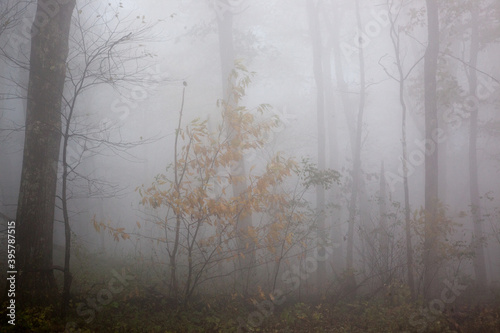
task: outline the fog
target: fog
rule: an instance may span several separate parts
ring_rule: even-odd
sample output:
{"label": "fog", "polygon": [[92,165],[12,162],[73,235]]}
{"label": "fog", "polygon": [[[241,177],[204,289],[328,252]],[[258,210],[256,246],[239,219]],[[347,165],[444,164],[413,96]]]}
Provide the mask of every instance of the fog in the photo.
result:
{"label": "fog", "polygon": [[[50,271],[52,301],[34,304],[63,306],[64,317],[33,311],[18,304],[17,327],[38,331],[193,332],[271,331],[276,332],[476,332],[496,332],[500,326],[500,146],[500,66],[500,7],[495,0],[406,1],[276,0],[182,0],[76,1],[69,32],[67,60],[62,52],[64,83],[59,105],[51,104],[57,114],[58,162],[48,169],[42,165],[51,155],[28,150],[29,111],[36,115],[41,100],[34,100],[36,74],[32,43],[50,23],[34,20],[38,1],[5,1],[0,6],[0,214],[2,281],[15,269],[7,268],[8,221],[17,221],[18,294],[36,295],[25,276],[38,271]],[[55,203],[37,217],[38,205],[30,206],[30,196],[38,196],[21,182],[30,171],[26,158],[36,155],[42,169],[57,176],[55,194],[41,184],[40,195],[55,198]],[[48,21],[58,19],[69,0],[46,0],[43,9]],[[49,244],[42,264],[30,265],[30,244]],[[120,292],[104,289],[111,278],[124,284]],[[37,234],[36,223],[46,225],[53,238]],[[40,322],[37,326],[21,315],[21,310]]]}

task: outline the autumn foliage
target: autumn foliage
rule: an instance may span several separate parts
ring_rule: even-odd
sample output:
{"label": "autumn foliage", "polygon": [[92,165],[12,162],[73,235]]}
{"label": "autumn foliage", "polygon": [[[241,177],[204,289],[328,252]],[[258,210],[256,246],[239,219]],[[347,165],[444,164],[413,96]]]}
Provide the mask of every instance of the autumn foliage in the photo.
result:
{"label": "autumn foliage", "polygon": [[[196,119],[182,127],[182,109],[176,134],[173,161],[167,168],[166,173],[157,175],[151,185],[136,188],[143,206],[155,211],[159,218],[150,221],[156,244],[161,244],[168,257],[164,262],[169,268],[165,273],[168,277],[168,293],[172,296],[187,300],[201,283],[222,276],[232,276],[227,271],[235,270],[237,260],[249,256],[255,257],[255,266],[272,263],[276,284],[276,277],[281,265],[294,246],[304,251],[307,247],[307,235],[312,229],[315,217],[303,197],[310,186],[320,182],[327,185],[332,183],[337,174],[322,173],[306,160],[300,163],[279,153],[270,158],[265,165],[251,165],[246,173],[236,169],[247,154],[258,152],[264,148],[273,128],[279,125],[279,119],[268,115],[269,105],[262,104],[254,110],[221,100],[218,104],[221,110],[220,122],[214,132],[209,131],[207,121]],[[250,74],[241,66],[232,73],[234,81],[232,99],[239,101],[250,81]],[[104,228],[112,233],[116,240],[130,237],[123,228],[112,227],[108,224],[94,222],[96,229]],[[253,214],[258,217],[258,222],[245,229],[239,228],[240,219]],[[233,188],[242,182],[246,184],[245,190],[235,196]]]}

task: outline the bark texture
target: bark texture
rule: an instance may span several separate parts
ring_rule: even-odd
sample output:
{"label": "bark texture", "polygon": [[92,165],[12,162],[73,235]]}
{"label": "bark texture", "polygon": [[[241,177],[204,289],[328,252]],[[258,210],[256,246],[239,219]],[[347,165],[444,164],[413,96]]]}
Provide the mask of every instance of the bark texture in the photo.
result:
{"label": "bark texture", "polygon": [[23,158],[22,175],[17,209],[18,271],[19,294],[18,299],[21,304],[45,305],[53,303],[57,291],[52,266],[54,208],[57,182],[57,175],[61,136],[61,103],[66,73],[66,60],[68,53],[68,39],[72,14],[76,0],[64,1],[65,5],[46,0],[39,0],[35,19],[32,30],[29,83],[27,100],[26,129]]}

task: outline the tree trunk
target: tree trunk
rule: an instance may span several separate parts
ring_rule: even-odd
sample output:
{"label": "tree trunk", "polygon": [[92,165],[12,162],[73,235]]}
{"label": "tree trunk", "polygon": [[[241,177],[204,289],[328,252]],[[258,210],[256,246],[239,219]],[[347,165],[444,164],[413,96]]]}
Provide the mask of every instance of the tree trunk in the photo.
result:
{"label": "tree trunk", "polygon": [[[233,97],[231,91],[235,83],[230,80],[235,60],[235,55],[233,39],[233,14],[230,10],[220,11],[217,21],[218,25],[220,54],[221,58],[221,65],[223,96],[228,111],[231,112],[237,108],[237,102]],[[252,239],[248,235],[249,228],[252,227],[252,214],[240,214],[237,224],[238,242],[238,251],[240,251],[238,267],[239,274],[237,275],[238,289],[246,295],[249,290],[250,284],[254,274],[255,260],[255,245]],[[232,187],[234,196],[244,195],[247,189],[245,166],[244,158],[243,158],[231,168],[231,175],[240,181],[233,182]],[[222,8],[230,8],[229,4],[227,0],[220,0]]]}
{"label": "tree trunk", "polygon": [[[326,125],[328,129],[328,146],[327,151],[329,156],[327,166],[331,169],[336,170],[340,169],[339,161],[338,132],[337,126],[338,122],[338,116],[335,107],[335,94],[333,86],[332,69],[332,52],[334,40],[330,35],[324,55],[323,64],[324,71],[325,105],[325,109]],[[327,224],[331,230],[327,230],[327,235],[332,235],[332,241],[333,245],[332,252],[332,258],[333,272],[340,273],[343,269],[342,260],[343,262],[341,245],[342,241],[341,220],[341,210],[339,204],[341,200],[340,191],[338,187],[332,187],[328,192],[329,203],[334,205],[327,216],[328,217]],[[323,10],[325,20],[327,29],[331,31],[332,29],[327,10]]]}
{"label": "tree trunk", "polygon": [[[354,234],[354,226],[356,214],[361,172],[361,148],[362,128],[365,103],[366,86],[365,83],[365,72],[364,51],[362,45],[363,41],[359,40],[360,45],[358,49],[359,55],[360,75],[360,93],[355,138],[353,154],[352,187],[351,196],[348,209],[349,211],[348,230],[347,241],[346,267],[349,274],[353,274],[353,256]],[[361,20],[359,0],[355,0],[356,12],[356,18],[358,31],[362,32],[362,24]],[[353,275],[349,279],[355,284]]]}
{"label": "tree trunk", "polygon": [[390,242],[387,217],[386,190],[386,182],[385,175],[384,164],[383,161],[381,165],[380,180],[379,207],[380,218],[379,229],[379,246],[381,269],[382,283],[385,284],[389,283],[388,279],[390,275],[389,268],[389,242]]}
{"label": "tree trunk", "polygon": [[[316,110],[318,137],[317,142],[318,168],[320,171],[325,170],[326,166],[325,145],[326,141],[325,118],[325,114],[324,110],[325,104],[325,94],[322,59],[322,55],[321,34],[319,24],[318,5],[315,5],[313,0],[308,0],[308,7],[310,31],[312,41],[313,57],[313,69],[316,86]],[[326,243],[325,234],[325,188],[320,184],[316,186],[316,211],[318,215],[317,229],[317,235],[320,239],[320,246]],[[326,281],[326,261],[319,261],[317,270],[318,286],[319,290],[324,290],[324,285]],[[324,70],[330,70],[329,68]],[[322,250],[325,251],[324,247]]]}
{"label": "tree trunk", "polygon": [[68,52],[68,42],[71,19],[76,0],[71,0],[66,4],[57,6],[53,13],[46,13],[44,9],[51,8],[53,4],[48,0],[39,0],[35,19],[32,30],[30,69],[27,103],[26,129],[20,190],[17,213],[18,237],[19,302],[24,306],[33,305],[47,305],[53,303],[57,289],[53,273],[52,260],[54,208],[57,183],[57,175],[61,136],[61,103],[66,73],[66,60]]}
{"label": "tree trunk", "polygon": [[[181,212],[176,212],[176,222],[174,232],[174,240],[171,251],[169,250],[167,242],[167,249],[169,257],[170,276],[169,294],[175,298],[179,298],[179,291],[177,277],[177,256],[179,249],[181,230],[181,224],[183,216]],[[179,174],[178,144],[181,131],[183,113],[184,109],[186,87],[184,85],[183,89],[181,106],[179,113],[179,118],[175,136],[174,149],[174,172],[175,192],[177,197],[180,197],[181,176]],[[167,239],[167,229],[165,226],[165,239]]]}
{"label": "tree trunk", "polygon": [[[470,189],[470,196],[474,234],[473,242],[475,250],[474,264],[474,268],[476,279],[476,283],[479,288],[485,288],[487,283],[487,278],[484,249],[482,242],[483,236],[483,229],[478,180],[477,140],[478,126],[478,118],[479,106],[476,102],[475,108],[471,111],[470,120],[469,143],[469,167]],[[477,72],[476,72],[479,47],[479,9],[475,5],[472,10],[472,26],[470,48],[470,56],[468,82],[469,80],[469,96],[476,96],[477,84]]]}
{"label": "tree trunk", "polygon": [[437,294],[437,284],[435,280],[438,274],[437,255],[437,245],[439,232],[438,223],[438,199],[438,145],[434,139],[438,130],[437,101],[437,65],[439,49],[439,22],[437,0],[426,0],[427,8],[428,30],[428,44],[425,56],[424,74],[425,112],[425,136],[426,140],[425,169],[425,223],[423,260],[424,266],[424,297],[427,301],[433,299]]}
{"label": "tree trunk", "polygon": [[399,88],[399,100],[401,107],[402,120],[401,125],[402,164],[403,172],[404,202],[405,224],[406,251],[407,263],[407,272],[408,286],[410,290],[411,298],[415,299],[415,286],[413,270],[413,253],[411,231],[411,215],[410,199],[408,177],[408,160],[407,137],[407,106],[404,97],[406,76],[403,71],[403,62],[401,58],[401,43],[399,27],[397,27],[389,7],[390,34],[395,53],[395,62],[398,70]]}
{"label": "tree trunk", "polygon": [[[69,299],[72,280],[70,269],[71,243],[71,231],[69,217],[67,193],[68,179],[68,170],[69,166],[67,160],[67,153],[69,134],[69,120],[68,121],[63,139],[63,158],[62,165],[63,169],[62,180],[62,205],[64,225],[65,235],[65,243],[64,266],[64,278],[61,308],[61,316],[63,319],[66,315],[66,310],[69,306]],[[68,118],[71,119],[72,109]]]}
{"label": "tree trunk", "polygon": [[[333,5],[334,18],[333,16],[334,26],[329,25],[328,28],[331,32],[336,80],[337,86],[340,91],[340,96],[349,131],[352,156],[354,156],[354,143],[355,141],[354,120],[351,114],[351,105],[347,96],[347,85],[344,79],[344,75],[342,63],[342,59],[340,45],[340,39],[338,33],[340,27],[338,23],[339,21],[339,15],[337,6]],[[343,254],[342,247],[338,247],[338,249],[334,252],[333,261],[334,270],[337,272],[341,272],[345,270],[345,262]],[[334,227],[333,239],[335,244],[341,244],[343,238],[342,235],[342,226],[341,228],[340,220]]]}

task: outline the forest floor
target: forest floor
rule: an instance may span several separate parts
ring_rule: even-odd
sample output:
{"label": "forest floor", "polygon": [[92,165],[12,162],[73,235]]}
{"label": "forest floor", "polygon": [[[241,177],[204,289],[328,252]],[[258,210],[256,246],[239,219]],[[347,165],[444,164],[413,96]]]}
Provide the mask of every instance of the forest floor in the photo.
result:
{"label": "forest floor", "polygon": [[[66,326],[75,328],[65,332],[197,332],[431,332],[496,333],[500,332],[500,299],[497,293],[491,302],[473,305],[455,304],[443,311],[437,309],[423,308],[409,302],[393,302],[393,300],[360,299],[338,302],[327,299],[316,301],[288,301],[276,307],[270,300],[244,300],[238,297],[234,298],[213,297],[194,301],[189,306],[176,304],[157,295],[144,295],[135,291],[136,294],[121,295],[108,304],[92,308],[92,300],[88,298],[71,305],[68,320],[59,319],[58,312],[49,308],[18,313],[15,327],[5,327],[6,320],[2,319],[2,332],[64,332]],[[2,306],[1,317],[6,318],[5,306]],[[85,302],[88,307],[83,305],[81,301]]]}
{"label": "forest floor", "polygon": [[[443,332],[472,333],[500,333],[500,289],[498,285],[494,288],[480,293],[471,286],[462,290],[456,298],[451,294],[446,294],[439,299],[426,303],[411,301],[407,287],[403,285],[375,293],[359,292],[357,297],[347,295],[344,288],[336,288],[344,291],[344,295],[334,294],[318,297],[307,297],[304,291],[301,298],[276,294],[271,298],[259,289],[252,298],[232,293],[227,286],[200,289],[213,294],[193,296],[188,304],[182,304],[175,300],[163,296],[166,292],[159,281],[152,279],[147,266],[131,267],[113,270],[112,267],[127,267],[127,261],[95,260],[92,256],[86,264],[75,267],[70,306],[66,318],[62,319],[58,307],[35,308],[18,310],[16,314],[16,326],[7,325],[7,303],[2,304],[0,310],[0,332],[60,332],[147,333],[248,332],[302,332],[363,333],[367,332],[402,333],[439,333]],[[60,285],[62,276],[56,276]],[[61,295],[55,295],[54,299],[59,300]]]}

